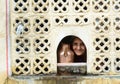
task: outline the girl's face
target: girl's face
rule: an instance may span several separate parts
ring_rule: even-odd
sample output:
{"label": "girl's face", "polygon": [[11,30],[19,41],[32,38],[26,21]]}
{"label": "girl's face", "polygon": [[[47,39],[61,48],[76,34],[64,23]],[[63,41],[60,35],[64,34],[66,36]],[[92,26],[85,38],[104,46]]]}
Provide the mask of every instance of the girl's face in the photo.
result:
{"label": "girl's face", "polygon": [[66,44],[63,44],[61,49],[59,53],[60,57],[60,63],[70,63],[74,61],[74,54],[70,49],[70,45]]}
{"label": "girl's face", "polygon": [[73,50],[77,56],[78,56],[82,55],[85,51],[85,45],[83,43],[79,38],[75,38],[72,45]]}

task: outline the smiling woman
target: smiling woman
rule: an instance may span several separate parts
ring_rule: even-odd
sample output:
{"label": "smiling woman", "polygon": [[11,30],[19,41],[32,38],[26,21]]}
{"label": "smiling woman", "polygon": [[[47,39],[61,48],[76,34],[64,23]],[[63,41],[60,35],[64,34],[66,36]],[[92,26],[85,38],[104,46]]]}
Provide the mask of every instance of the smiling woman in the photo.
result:
{"label": "smiling woman", "polygon": [[67,36],[62,39],[58,47],[57,53],[58,59],[58,63],[67,63],[82,62],[86,62],[86,47],[81,39],[75,36],[69,35],[71,36]]}
{"label": "smiling woman", "polygon": [[85,45],[81,39],[77,37],[73,36],[71,40],[72,41],[71,44],[71,48],[73,51],[75,55],[74,56],[74,62],[86,62],[86,49]]}
{"label": "smiling woman", "polygon": [[57,53],[58,69],[58,75],[72,75],[85,74],[86,72],[86,54],[87,56],[86,51],[86,47],[81,39],[75,36],[71,35],[64,37],[61,41],[58,46]]}

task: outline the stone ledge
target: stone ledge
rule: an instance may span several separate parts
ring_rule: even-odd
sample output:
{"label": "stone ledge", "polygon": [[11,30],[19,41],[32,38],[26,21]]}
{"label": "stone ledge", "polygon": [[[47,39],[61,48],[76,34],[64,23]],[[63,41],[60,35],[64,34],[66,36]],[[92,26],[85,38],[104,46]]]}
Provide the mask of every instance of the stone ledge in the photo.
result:
{"label": "stone ledge", "polygon": [[9,77],[10,79],[23,80],[21,79],[28,80],[30,79],[35,80],[42,80],[53,79],[57,80],[64,79],[73,79],[77,80],[82,79],[99,79],[97,78],[110,79],[108,78],[113,79],[115,78],[116,79],[120,79],[120,75],[84,75],[78,76],[74,75],[70,76],[61,76],[51,75],[41,76],[43,75],[40,75],[36,76],[15,76]]}

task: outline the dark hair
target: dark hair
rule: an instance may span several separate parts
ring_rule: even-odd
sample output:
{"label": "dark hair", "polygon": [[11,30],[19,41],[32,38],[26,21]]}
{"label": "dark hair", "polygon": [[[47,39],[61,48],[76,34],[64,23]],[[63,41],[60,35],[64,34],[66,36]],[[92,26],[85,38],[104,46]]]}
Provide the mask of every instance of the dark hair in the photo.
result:
{"label": "dark hair", "polygon": [[[70,41],[71,45],[70,46],[75,55],[74,60],[74,62],[86,62],[87,61],[86,57],[87,59],[87,51],[86,53],[87,50],[85,45],[83,41],[79,38],[75,36],[72,36],[71,39],[71,43]],[[84,46],[85,46],[85,51],[81,56],[77,56],[73,49],[73,43],[76,38],[82,41]]]}
{"label": "dark hair", "polygon": [[64,37],[60,42],[57,49],[57,61],[59,64],[59,59],[58,55],[59,57],[59,52],[61,49],[63,45],[63,44],[67,44],[70,45],[70,49],[74,52],[75,56],[74,57],[74,62],[86,62],[87,58],[86,60],[87,54],[87,52],[85,44],[83,43],[85,47],[85,51],[81,56],[77,56],[74,51],[72,47],[73,45],[74,40],[77,38],[81,40],[83,42],[81,39],[75,36],[71,35]]}
{"label": "dark hair", "polygon": [[59,58],[58,55],[59,57],[59,52],[64,44],[66,44],[70,45],[71,43],[70,42],[70,38],[71,37],[67,36],[63,38],[59,44],[57,50],[57,61],[59,64]]}

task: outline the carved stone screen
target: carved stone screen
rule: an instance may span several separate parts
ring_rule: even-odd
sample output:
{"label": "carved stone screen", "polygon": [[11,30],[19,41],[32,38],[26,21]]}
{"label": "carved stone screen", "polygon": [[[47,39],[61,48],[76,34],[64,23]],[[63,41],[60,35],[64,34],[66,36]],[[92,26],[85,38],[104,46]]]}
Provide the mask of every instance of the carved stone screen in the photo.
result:
{"label": "carved stone screen", "polygon": [[110,75],[119,74],[120,72],[120,1],[118,0],[11,0],[9,1],[10,5],[10,9],[9,13],[10,13],[9,17],[10,17],[9,21],[10,25],[9,27],[10,31],[9,35],[10,39],[10,70],[12,75],[23,75],[30,76],[28,75],[53,74],[57,74],[57,49],[59,44],[64,37],[72,35],[80,38],[84,43],[86,47],[87,52],[87,59],[86,63],[87,69],[86,67],[87,74],[112,74]]}

